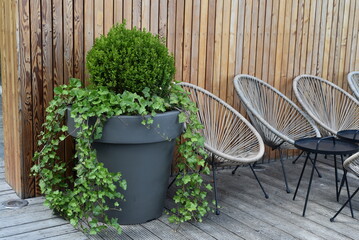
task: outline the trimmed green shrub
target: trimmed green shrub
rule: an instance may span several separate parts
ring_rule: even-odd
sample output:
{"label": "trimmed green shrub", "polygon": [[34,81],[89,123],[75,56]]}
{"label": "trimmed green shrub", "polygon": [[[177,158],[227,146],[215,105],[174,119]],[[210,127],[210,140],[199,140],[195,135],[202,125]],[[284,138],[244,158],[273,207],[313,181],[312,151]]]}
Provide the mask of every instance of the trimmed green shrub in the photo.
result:
{"label": "trimmed green shrub", "polygon": [[138,29],[126,29],[125,23],[114,25],[106,36],[102,36],[96,40],[94,45],[87,55],[87,66],[90,76],[90,82],[97,86],[104,86],[116,93],[122,93],[126,90],[143,96],[143,91],[146,87],[150,89],[150,95],[156,95],[161,97],[165,97],[169,95],[169,91],[170,83],[173,79],[175,71],[174,59],[160,38],[151,34],[150,32],[142,31]]}

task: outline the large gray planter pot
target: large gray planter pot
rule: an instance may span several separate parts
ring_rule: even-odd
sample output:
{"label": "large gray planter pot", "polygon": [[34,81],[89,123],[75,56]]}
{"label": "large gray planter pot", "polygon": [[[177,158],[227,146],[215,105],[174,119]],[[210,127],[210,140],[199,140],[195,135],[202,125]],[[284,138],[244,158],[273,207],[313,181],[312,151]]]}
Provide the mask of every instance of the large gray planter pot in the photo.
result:
{"label": "large gray planter pot", "polygon": [[[92,145],[96,149],[98,162],[103,162],[105,166],[111,172],[121,172],[124,178],[127,182],[127,190],[117,189],[125,195],[125,202],[120,201],[120,206],[122,211],[111,210],[107,212],[108,216],[117,218],[119,224],[137,224],[146,222],[160,217],[163,212],[170,172],[170,168],[173,157],[173,153],[175,144],[175,139],[183,132],[183,124],[178,123],[178,111],[169,111],[169,112],[158,114],[154,117],[154,123],[150,126],[145,126],[141,124],[143,117],[139,116],[118,116],[108,119],[104,126],[102,138]],[[74,122],[68,111],[67,124],[69,128],[69,132],[76,138],[76,131],[74,127]],[[109,201],[108,205],[112,206],[114,201]]]}

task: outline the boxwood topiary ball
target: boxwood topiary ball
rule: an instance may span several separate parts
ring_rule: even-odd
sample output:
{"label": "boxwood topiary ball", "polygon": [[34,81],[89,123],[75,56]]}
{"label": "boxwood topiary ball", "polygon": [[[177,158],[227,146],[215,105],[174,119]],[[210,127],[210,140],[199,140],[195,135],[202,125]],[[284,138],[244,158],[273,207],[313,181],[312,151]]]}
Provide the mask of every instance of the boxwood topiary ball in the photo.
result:
{"label": "boxwood topiary ball", "polygon": [[169,93],[169,88],[170,84],[173,79],[175,71],[174,59],[159,37],[155,36],[148,32],[137,29],[126,29],[125,23],[114,25],[107,35],[99,37],[92,48],[87,55],[87,66],[90,76],[90,81],[96,86],[105,86],[116,93],[121,93],[126,90],[141,95],[144,88],[149,87],[151,95],[157,95],[161,97],[166,97]]}

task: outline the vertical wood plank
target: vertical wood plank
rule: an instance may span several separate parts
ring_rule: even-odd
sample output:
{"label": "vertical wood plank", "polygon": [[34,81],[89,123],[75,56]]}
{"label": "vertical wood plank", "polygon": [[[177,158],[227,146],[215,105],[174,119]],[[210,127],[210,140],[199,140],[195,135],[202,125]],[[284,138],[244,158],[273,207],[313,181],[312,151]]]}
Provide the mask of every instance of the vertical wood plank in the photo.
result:
{"label": "vertical wood plank", "polygon": [[323,0],[318,0],[317,3],[315,10],[315,18],[314,31],[313,45],[312,58],[312,62],[310,72],[311,74],[316,75],[317,69],[317,63],[319,51],[319,41],[320,35],[321,17],[321,13],[323,4]]}
{"label": "vertical wood plank", "polygon": [[205,86],[205,79],[206,65],[206,61],[207,53],[206,55],[207,47],[207,41],[208,17],[208,1],[201,1],[200,4],[200,27],[199,42],[199,46],[198,67],[198,86],[202,87],[203,89]]}
{"label": "vertical wood plank", "polygon": [[223,1],[217,1],[216,6],[215,27],[214,51],[214,61],[213,70],[212,89],[212,93],[213,93],[217,96],[219,96],[220,85],[221,65],[221,59],[222,39],[222,35],[223,13]]}
{"label": "vertical wood plank", "polygon": [[135,25],[137,29],[140,29],[141,27],[141,9],[142,5],[141,0],[133,0],[132,13],[132,19],[133,27],[135,27]]}
{"label": "vertical wood plank", "polygon": [[94,12],[95,16],[94,29],[94,37],[97,38],[104,34],[104,0],[97,0],[95,1],[94,2]]}
{"label": "vertical wood plank", "polygon": [[259,2],[258,7],[258,25],[257,40],[256,57],[256,61],[255,66],[256,64],[256,70],[255,75],[260,78],[262,78],[263,60],[263,52],[264,36],[265,20],[266,14],[265,16],[267,6],[265,2]]}
{"label": "vertical wood plank", "polygon": [[63,0],[64,18],[64,24],[63,28],[64,40],[64,63],[63,61],[64,67],[64,82],[65,84],[69,83],[69,78],[73,77],[73,64],[74,42],[73,15],[73,1],[71,0],[65,0],[64,2]]}
{"label": "vertical wood plank", "polygon": [[[344,75],[345,55],[345,50],[347,46],[347,38],[349,23],[349,19],[350,5],[351,5],[349,1],[346,1],[344,5],[343,24],[341,28],[339,28],[343,31],[341,32],[340,45],[340,50],[339,61],[338,76],[337,74],[338,79],[338,83],[339,87],[343,87],[344,83]],[[346,83],[346,78],[345,81]]]}
{"label": "vertical wood plank", "polygon": [[323,0],[322,10],[321,15],[321,19],[320,32],[318,33],[319,37],[318,53],[317,64],[316,68],[314,71],[316,72],[315,75],[320,76],[322,76],[323,63],[324,49],[325,45],[326,27],[326,20],[328,9],[328,0]]}
{"label": "vertical wood plank", "polygon": [[206,77],[205,88],[210,91],[212,91],[213,72],[214,56],[214,46],[215,26],[215,22],[216,4],[215,0],[209,0],[208,9],[208,23],[207,44],[207,50],[206,71]]}
{"label": "vertical wood plank", "polygon": [[344,46],[342,41],[342,47],[345,52],[344,62],[342,72],[342,83],[343,81],[342,88],[347,91],[348,91],[348,87],[347,76],[350,70],[350,59],[352,47],[353,32],[354,24],[354,17],[356,14],[355,12],[357,1],[350,1],[350,3],[349,14],[345,16],[348,18],[347,36],[346,37],[345,44]]}
{"label": "vertical wood plank", "polygon": [[141,25],[142,29],[146,29],[148,32],[150,28],[150,0],[142,0],[141,13]]}
{"label": "vertical wood plank", "polygon": [[122,23],[123,19],[123,0],[114,0],[114,23]]}
{"label": "vertical wood plank", "polygon": [[191,67],[190,68],[191,62],[191,44],[192,24],[192,1],[190,0],[185,0],[184,17],[184,26],[183,55],[183,81],[187,82],[191,81],[190,77]]}
{"label": "vertical wood plank", "polygon": [[233,79],[235,75],[236,51],[236,44],[237,26],[238,20],[237,22],[238,14],[238,1],[234,0],[232,0],[231,3],[230,25],[229,47],[228,73],[227,86],[227,95],[226,100],[229,104],[233,106],[234,102],[234,97],[235,93],[234,92],[235,90],[233,84]]}
{"label": "vertical wood plank", "polygon": [[113,26],[114,22],[114,0],[104,0],[104,10],[103,8],[104,14],[104,34],[107,34],[111,27]]}
{"label": "vertical wood plank", "polygon": [[249,0],[250,1],[246,1],[245,7],[244,18],[244,38],[243,43],[242,68],[242,72],[246,74],[250,73],[249,72],[249,65],[250,53],[251,33],[251,22],[252,18],[251,17],[252,9],[252,5],[253,1]]}
{"label": "vertical wood plank", "polygon": [[54,71],[53,69],[54,79],[54,87],[58,86],[64,83],[64,68],[63,64],[64,60],[63,53],[64,49],[63,42],[63,14],[62,1],[60,0],[53,0],[53,56],[54,56],[53,60],[53,65]]}
{"label": "vertical wood plank", "polygon": [[334,74],[334,62],[336,54],[337,31],[338,27],[339,9],[339,0],[334,0],[333,7],[333,11],[331,39],[329,55],[329,64],[327,76],[327,79],[332,81]]}
{"label": "vertical wood plank", "polygon": [[[25,125],[32,122],[31,109],[29,113],[27,107],[32,106],[31,85],[31,73],[30,38],[29,4],[27,0],[19,2],[2,0],[0,3],[0,45],[1,53],[0,57],[1,65],[0,72],[1,70],[2,86],[3,90],[2,94],[3,128],[5,176],[6,180],[13,189],[22,197],[28,197],[28,193],[34,193],[33,177],[23,175],[31,173],[26,168],[32,165],[31,155],[28,154],[32,147],[32,135],[28,135],[29,141],[26,142],[22,135],[22,129],[26,133],[32,132],[32,125],[28,125],[31,129],[24,129]],[[23,81],[19,81],[23,76],[27,76],[29,74],[27,84]],[[18,47],[17,42],[24,39],[24,45]],[[17,20],[21,21],[23,25],[18,27]],[[23,101],[27,101],[30,105],[24,106]],[[29,144],[22,149],[22,144]],[[30,191],[25,189],[27,187],[33,188]],[[27,95],[27,90],[30,90],[29,95]],[[27,59],[21,59],[21,57],[27,57]],[[29,99],[24,99],[26,95]],[[21,109],[22,105],[26,108]],[[19,38],[16,37],[19,33]],[[30,89],[26,88],[28,85]]]}
{"label": "vertical wood plank", "polygon": [[316,5],[317,1],[315,0],[311,0],[310,12],[309,19],[308,38],[308,43],[306,51],[306,57],[307,55],[306,64],[306,72],[309,74],[311,74],[311,69],[313,53],[314,37],[315,26],[316,16]]}
{"label": "vertical wood plank", "polygon": [[[168,5],[168,20],[167,29],[167,46],[170,52],[174,54],[175,50],[176,42],[176,0],[169,0]],[[148,27],[149,25],[149,10],[148,12],[148,17],[146,17],[146,18],[148,22]]]}
{"label": "vertical wood plank", "polygon": [[334,58],[333,72],[332,79],[328,79],[338,85],[340,85],[339,79],[340,75],[341,54],[342,35],[346,30],[343,28],[345,17],[344,13],[346,8],[345,5],[345,1],[339,1],[338,17],[337,26],[337,31],[335,47]]}
{"label": "vertical wood plank", "polygon": [[266,81],[268,81],[269,75],[269,63],[271,39],[271,34],[272,6],[272,0],[268,0],[266,3],[265,22],[264,36],[263,53],[263,58],[262,65],[263,65],[262,69],[262,74],[261,78]]}
{"label": "vertical wood plank", "polygon": [[250,51],[249,58],[249,68],[248,73],[251,75],[256,76],[256,60],[257,44],[257,36],[258,26],[259,8],[259,4],[258,0],[253,0],[252,3],[252,11],[248,14],[251,14],[251,23],[250,32],[251,30],[250,42],[249,47],[250,45],[249,53]]}
{"label": "vertical wood plank", "polygon": [[302,37],[302,45],[301,52],[300,70],[300,74],[304,74],[307,73],[306,68],[307,51],[308,37],[309,26],[310,12],[310,1],[306,0],[305,3],[303,13],[303,21],[304,23]]}
{"label": "vertical wood plank", "polygon": [[[281,75],[282,61],[283,48],[284,40],[283,40],[285,33],[284,34],[285,28],[285,21],[279,21],[278,24],[277,40],[276,45],[277,43],[276,52],[276,63],[275,68],[274,83],[274,87],[279,90],[280,90]],[[281,19],[285,19],[285,13],[286,1],[279,1],[279,18]]]}
{"label": "vertical wood plank", "polygon": [[[283,49],[281,59],[282,59],[281,72],[279,76],[279,79],[275,79],[280,81],[278,90],[279,90],[284,94],[288,96],[289,88],[287,93],[287,89],[288,63],[290,40],[290,36],[292,9],[292,1],[290,1],[286,3],[285,10],[285,14],[284,18],[285,20],[283,36]],[[294,42],[290,43],[294,45]]]}
{"label": "vertical wood plank", "polygon": [[333,13],[334,2],[333,0],[329,0],[328,2],[328,6],[326,23],[325,36],[323,54],[323,61],[322,72],[321,76],[325,79],[328,79],[329,58],[330,54],[331,38],[332,29]]}
{"label": "vertical wood plank", "polygon": [[[294,73],[294,64],[296,44],[297,39],[296,37],[297,29],[298,5],[298,1],[293,1],[293,3],[291,7],[291,11],[289,35],[288,39],[289,45],[287,61],[287,70],[286,77],[282,79],[285,85],[285,90],[284,94],[288,97],[291,98],[292,94],[292,81],[295,76],[293,75]],[[293,156],[299,153],[296,152],[298,151],[293,150],[288,150],[288,156]]]}
{"label": "vertical wood plank", "polygon": [[52,76],[53,69],[52,62],[53,58],[52,51],[52,9],[51,1],[44,1],[41,3],[42,13],[42,38],[43,60],[43,82],[44,106],[45,109],[48,106],[53,97],[53,74]]}
{"label": "vertical wood plank", "polygon": [[230,27],[230,21],[231,5],[231,1],[229,0],[224,0],[223,3],[222,33],[222,37],[221,41],[222,43],[220,57],[221,55],[220,76],[219,81],[220,85],[219,88],[219,97],[222,99],[226,99],[227,95],[228,73],[228,67],[229,49]]}
{"label": "vertical wood plank", "polygon": [[193,1],[192,20],[192,30],[191,51],[191,57],[190,74],[190,78],[192,83],[196,85],[198,85],[198,81],[199,55],[199,44],[200,24],[200,0],[195,0]]}
{"label": "vertical wood plank", "polygon": [[[359,47],[357,41],[358,41],[359,23],[359,14],[355,14],[354,21],[353,33],[352,40],[352,45],[350,57],[350,70],[348,71],[355,71],[355,69],[359,69],[359,66],[355,66],[356,60],[359,56],[359,55],[356,54]],[[355,11],[356,13],[359,12],[359,3],[356,2],[355,7]]]}
{"label": "vertical wood plank", "polygon": [[[31,2],[30,6],[31,16],[30,20],[31,22],[31,51],[32,73],[32,83],[33,117],[33,138],[34,150],[39,150],[39,146],[36,145],[39,139],[38,136],[42,130],[43,116],[43,95],[42,56],[42,43],[41,20],[42,15],[41,12],[41,4],[40,0],[36,0]],[[27,185],[25,190],[26,194],[25,195],[33,196],[35,188],[35,182],[33,181]],[[26,163],[28,167],[32,165],[31,163]],[[30,169],[26,169],[28,172],[30,175]]]}
{"label": "vertical wood plank", "polygon": [[[86,63],[86,55],[93,45],[94,41],[94,5],[93,1],[89,0],[84,0],[84,47],[85,55],[84,60],[85,58],[85,65]],[[85,79],[84,83],[88,84],[88,82],[89,76],[88,71],[85,70]]]}
{"label": "vertical wood plank", "polygon": [[160,0],[159,7],[159,36],[164,37],[168,36],[167,35],[167,13],[168,9],[167,0]]}
{"label": "vertical wood plank", "polygon": [[128,28],[132,28],[132,0],[123,0],[123,16],[124,20],[126,20],[127,29]]}
{"label": "vertical wood plank", "polygon": [[[237,31],[236,40],[236,56],[235,65],[236,63],[235,70],[235,75],[242,73],[242,69],[243,51],[244,37],[245,7],[245,1],[241,1],[239,2],[238,11]],[[245,114],[245,110],[241,107],[239,98],[237,94],[234,94],[234,107],[243,115]]]}
{"label": "vertical wood plank", "polygon": [[[73,69],[74,63],[74,17],[73,0],[64,0],[63,3],[64,25],[63,24],[64,46],[64,63],[63,61],[64,69],[64,83],[67,84],[69,83],[69,79],[74,76],[74,67]],[[65,147],[64,149],[65,151],[64,159],[67,166],[75,166],[72,160],[74,152],[74,143],[72,138],[67,138],[64,143]],[[67,171],[68,176],[72,174],[71,167]]]}
{"label": "vertical wood plank", "polygon": [[176,40],[175,49],[175,64],[176,70],[175,79],[178,81],[183,81],[182,75],[183,51],[183,43],[184,13],[184,1],[177,1],[176,14],[176,35],[175,42]]}
{"label": "vertical wood plank", "polygon": [[159,24],[159,0],[151,0],[151,5],[150,22],[150,31],[154,34],[158,34],[159,27],[158,22]]}
{"label": "vertical wood plank", "polygon": [[275,73],[276,67],[275,69],[277,59],[276,58],[277,37],[278,29],[279,8],[279,1],[273,1],[272,10],[272,17],[271,24],[272,22],[271,29],[271,38],[269,54],[269,66],[268,79],[265,80],[270,84],[270,85],[275,86]]}
{"label": "vertical wood plank", "polygon": [[[356,42],[356,51],[355,56],[352,57],[356,60],[353,60],[354,64],[353,69],[359,69],[359,35],[358,31],[356,37],[357,37]],[[359,19],[355,21],[356,25],[357,28],[359,24]],[[359,4],[357,4],[357,8],[356,12],[358,12],[359,6],[358,6]],[[358,14],[356,14],[356,17],[358,17]]]}
{"label": "vertical wood plank", "polygon": [[75,0],[74,3],[74,77],[75,77],[82,80],[83,83],[84,79],[84,0]]}

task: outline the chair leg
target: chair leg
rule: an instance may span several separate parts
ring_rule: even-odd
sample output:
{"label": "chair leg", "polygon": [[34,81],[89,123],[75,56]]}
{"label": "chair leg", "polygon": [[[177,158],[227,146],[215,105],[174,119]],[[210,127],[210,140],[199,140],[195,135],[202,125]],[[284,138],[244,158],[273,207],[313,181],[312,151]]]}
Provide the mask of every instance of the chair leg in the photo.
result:
{"label": "chair leg", "polygon": [[[348,198],[350,198],[350,193],[348,181],[347,176],[347,170],[343,167],[343,169],[344,173],[342,177],[344,180],[346,185],[347,193]],[[349,204],[352,218],[354,218],[354,215],[352,207],[351,201],[349,201]],[[342,167],[344,163],[343,155],[341,155],[341,159]],[[340,196],[340,194],[342,186],[341,185],[339,191],[338,195]]]}
{"label": "chair leg", "polygon": [[330,220],[332,222],[334,222],[334,220],[336,217],[343,209],[347,204],[347,203],[351,201],[352,198],[356,195],[359,190],[359,186],[356,190],[348,199],[337,212]]}
{"label": "chair leg", "polygon": [[265,191],[255,172],[251,164],[249,164],[250,167],[259,185],[263,192],[266,199],[270,198],[269,197],[267,193]]}
{"label": "chair leg", "polygon": [[[315,170],[317,173],[319,178],[322,178],[322,176],[317,168],[317,166],[315,166]],[[309,158],[311,161],[313,165],[313,158],[312,160],[309,156]]]}
{"label": "chair leg", "polygon": [[309,154],[307,152],[307,156],[306,158],[302,169],[301,174],[299,178],[295,192],[293,198],[294,201],[295,199],[297,194],[302,178],[307,162],[309,158]]}
{"label": "chair leg", "polygon": [[349,201],[349,205],[351,213],[352,218],[354,218],[354,215],[351,202],[349,187],[347,179],[347,172],[348,171],[344,170],[344,174],[343,177],[346,184],[347,194]]}
{"label": "chair leg", "polygon": [[216,177],[216,167],[214,161],[214,154],[212,154],[212,170],[213,174],[214,188],[215,201],[216,211],[216,215],[219,215],[220,213],[219,209],[218,208],[217,190]]}
{"label": "chair leg", "polygon": [[304,151],[300,151],[302,152],[298,155],[296,159],[291,162],[294,164],[295,164],[298,159],[303,155]]}
{"label": "chair leg", "polygon": [[305,203],[302,215],[304,218],[305,214],[307,205],[309,197],[312,181],[315,167],[317,158],[317,154],[315,154],[315,157],[312,165],[313,165],[312,167],[311,174],[308,187],[307,191],[306,200],[305,198]]}
{"label": "chair leg", "polygon": [[283,150],[279,149],[280,158],[283,174],[286,188],[286,192],[289,193],[291,192],[288,186],[286,175],[285,168],[284,169],[284,164],[282,155],[282,151]]}
{"label": "chair leg", "polygon": [[234,175],[236,171],[239,167],[239,166],[238,164],[232,172],[232,175]]}
{"label": "chair leg", "polygon": [[336,191],[336,200],[339,201],[339,196],[338,183],[338,179],[337,166],[337,162],[336,155],[334,155],[334,159],[335,175]]}

